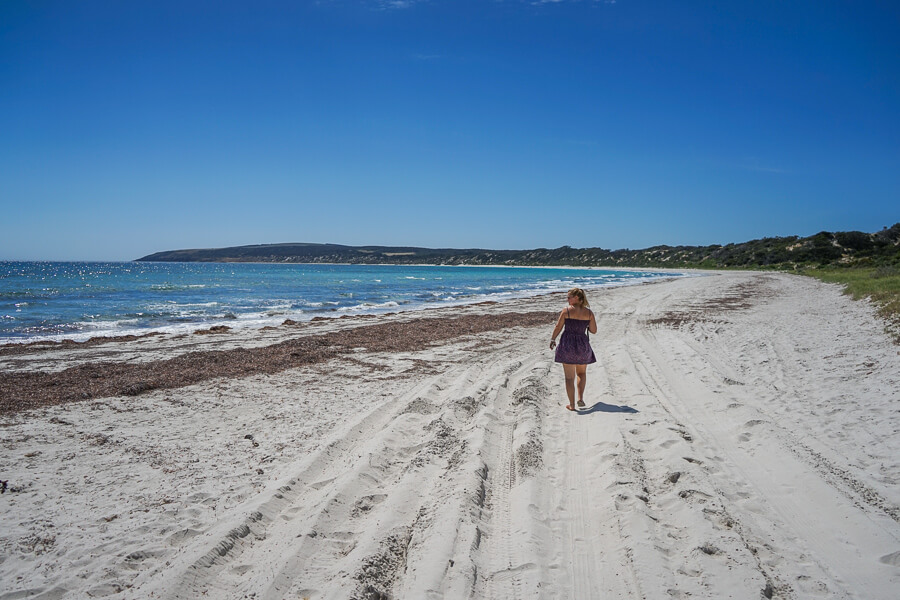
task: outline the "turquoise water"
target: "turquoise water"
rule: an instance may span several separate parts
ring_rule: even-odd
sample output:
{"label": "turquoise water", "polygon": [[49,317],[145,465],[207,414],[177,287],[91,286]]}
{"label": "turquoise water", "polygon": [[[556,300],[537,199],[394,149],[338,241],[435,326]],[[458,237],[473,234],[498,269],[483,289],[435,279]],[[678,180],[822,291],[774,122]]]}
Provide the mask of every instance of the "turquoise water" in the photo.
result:
{"label": "turquoise water", "polygon": [[285,318],[303,322],[317,316],[333,317],[348,314],[396,312],[529,296],[580,287],[625,285],[666,277],[674,274],[595,269],[360,265],[309,265],[209,263],[148,263],[0,262],[0,342],[52,339],[86,339],[93,336],[144,333],[152,331],[179,332],[220,324],[236,327],[259,327],[281,323]]}

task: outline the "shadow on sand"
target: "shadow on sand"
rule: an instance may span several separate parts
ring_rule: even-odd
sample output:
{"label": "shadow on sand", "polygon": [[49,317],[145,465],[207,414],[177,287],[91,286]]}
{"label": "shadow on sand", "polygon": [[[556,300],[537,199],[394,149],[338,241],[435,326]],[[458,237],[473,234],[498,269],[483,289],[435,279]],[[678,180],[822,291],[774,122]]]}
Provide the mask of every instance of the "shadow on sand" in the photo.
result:
{"label": "shadow on sand", "polygon": [[585,415],[597,412],[614,413],[637,413],[638,410],[626,405],[613,405],[602,402],[598,402],[588,408],[577,410],[576,412],[581,415]]}

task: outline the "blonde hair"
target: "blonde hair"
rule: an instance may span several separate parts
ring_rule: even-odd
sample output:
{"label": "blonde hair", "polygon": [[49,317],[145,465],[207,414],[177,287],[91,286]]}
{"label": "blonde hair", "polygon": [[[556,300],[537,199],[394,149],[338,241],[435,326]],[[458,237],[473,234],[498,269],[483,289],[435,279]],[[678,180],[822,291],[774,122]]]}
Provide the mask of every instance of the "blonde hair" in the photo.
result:
{"label": "blonde hair", "polygon": [[589,303],[586,297],[584,290],[580,288],[573,288],[568,291],[567,296],[573,296],[578,298],[582,307],[589,307]]}

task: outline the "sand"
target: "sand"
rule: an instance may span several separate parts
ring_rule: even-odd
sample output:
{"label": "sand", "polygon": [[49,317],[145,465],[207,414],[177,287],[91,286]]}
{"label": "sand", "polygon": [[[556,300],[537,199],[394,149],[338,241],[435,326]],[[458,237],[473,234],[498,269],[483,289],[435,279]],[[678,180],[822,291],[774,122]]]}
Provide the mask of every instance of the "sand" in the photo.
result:
{"label": "sand", "polygon": [[289,325],[264,331],[152,337],[1,352],[0,478],[8,483],[0,499],[0,598],[316,598],[405,599],[510,598],[897,598],[900,571],[900,355],[867,303],[851,301],[835,286],[792,275],[730,272],[590,293],[600,330],[591,340],[599,361],[588,369],[587,410],[574,414],[563,409],[565,380],[547,345],[563,295],[420,313]]}

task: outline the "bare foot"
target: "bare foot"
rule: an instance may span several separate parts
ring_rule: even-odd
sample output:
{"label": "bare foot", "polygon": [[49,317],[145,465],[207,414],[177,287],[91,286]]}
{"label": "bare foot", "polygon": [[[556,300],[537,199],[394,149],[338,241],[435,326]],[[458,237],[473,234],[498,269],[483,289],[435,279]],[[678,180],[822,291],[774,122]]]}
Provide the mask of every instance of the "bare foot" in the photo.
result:
{"label": "bare foot", "polygon": [[567,404],[566,406],[565,404],[565,408],[570,411],[575,411],[575,408],[571,405]]}
{"label": "bare foot", "polygon": [[577,401],[577,406],[580,408],[585,408],[586,406],[582,398]]}

